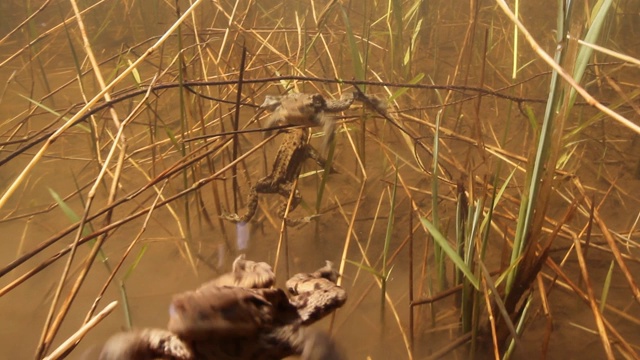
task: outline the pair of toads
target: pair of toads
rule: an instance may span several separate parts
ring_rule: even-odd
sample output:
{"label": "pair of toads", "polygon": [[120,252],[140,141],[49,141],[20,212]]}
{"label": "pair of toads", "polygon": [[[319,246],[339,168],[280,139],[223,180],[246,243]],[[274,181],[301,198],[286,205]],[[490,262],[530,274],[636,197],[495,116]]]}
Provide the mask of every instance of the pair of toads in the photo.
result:
{"label": "pair of toads", "polygon": [[[277,125],[292,125],[301,127],[288,128],[274,160],[271,173],[259,180],[250,188],[247,200],[247,209],[244,215],[240,216],[236,214],[223,214],[222,218],[238,223],[248,223],[256,213],[258,202],[258,194],[279,194],[286,199],[291,198],[290,211],[294,210],[302,200],[300,193],[294,189],[294,182],[298,179],[303,162],[307,159],[313,159],[320,167],[325,168],[326,162],[322,155],[309,144],[309,134],[308,127],[322,126],[325,134],[323,149],[326,149],[328,143],[333,137],[336,120],[326,114],[340,112],[348,109],[356,100],[375,110],[386,114],[386,102],[378,97],[366,95],[359,91],[345,92],[338,100],[326,99],[320,94],[291,93],[283,96],[275,96],[267,95],[259,110],[272,112],[266,122],[267,135],[271,128]],[[293,226],[310,221],[313,216],[301,218],[287,218],[286,222],[288,226]],[[281,218],[285,217],[287,204],[283,203],[278,210],[278,214]],[[327,169],[335,172],[333,168]]]}
{"label": "pair of toads", "polygon": [[179,360],[226,359],[246,360],[253,359],[279,359],[289,356],[296,355],[306,360],[321,360],[342,359],[341,354],[328,334],[307,326],[331,313],[345,303],[347,296],[345,290],[336,284],[339,275],[330,262],[315,272],[296,274],[286,282],[287,292],[273,287],[275,276],[270,266],[263,262],[248,261],[242,255],[234,261],[232,271],[204,284],[194,291],[188,291],[174,296],[169,311],[170,317],[167,329],[146,329],[116,334],[107,341],[100,354],[100,360],[174,359]]}

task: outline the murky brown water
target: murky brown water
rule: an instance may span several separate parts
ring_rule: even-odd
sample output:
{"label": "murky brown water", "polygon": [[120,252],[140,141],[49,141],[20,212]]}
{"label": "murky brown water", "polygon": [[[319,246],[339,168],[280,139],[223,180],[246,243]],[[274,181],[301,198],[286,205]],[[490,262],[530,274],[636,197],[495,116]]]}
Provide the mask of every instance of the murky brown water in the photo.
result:
{"label": "murky brown water", "polygon": [[[380,270],[396,161],[403,186],[398,188],[390,254],[400,249],[387,284],[389,300],[383,320],[380,315],[380,290],[373,275],[347,262],[343,281],[351,299],[334,319],[332,331],[349,358],[407,359],[409,259],[408,255],[409,215],[413,213],[415,264],[417,290],[425,296],[436,293],[432,253],[423,271],[425,249],[431,251],[412,205],[425,214],[431,210],[431,178],[422,171],[400,132],[369,112],[349,111],[346,126],[337,134],[335,159],[339,172],[330,176],[322,202],[321,215],[314,223],[286,231],[287,256],[281,254],[277,270],[280,282],[286,278],[285,256],[290,273],[317,268],[327,259],[339,264],[348,238],[347,260],[362,262],[362,251]],[[349,79],[355,76],[345,23],[337,4],[328,12],[320,38],[315,24],[325,4],[296,1],[272,4],[256,3],[232,5],[203,2],[183,28],[181,45],[176,34],[136,69],[145,85],[158,72],[160,84],[178,82],[177,49],[182,45],[186,80],[237,80],[241,43],[245,41],[248,53],[247,80],[285,75]],[[164,327],[171,295],[191,288],[227,269],[240,251],[250,258],[274,263],[281,228],[274,211],[283,199],[275,195],[264,196],[252,226],[248,249],[238,249],[235,226],[218,221],[214,190],[220,193],[223,209],[233,208],[231,171],[196,191],[154,211],[141,238],[97,308],[122,298],[119,282],[123,282],[134,327]],[[402,84],[423,73],[422,84],[451,84],[500,89],[550,70],[520,43],[522,72],[511,81],[512,28],[493,3],[480,6],[473,45],[460,57],[469,21],[468,5],[439,1],[422,3],[411,16],[411,3],[403,4],[402,38],[387,36],[398,20],[384,18],[386,3],[343,4],[361,52],[368,51],[366,79]],[[47,108],[62,113],[99,91],[92,71],[82,77],[82,87],[78,85],[74,51],[83,72],[90,69],[71,7],[66,1],[53,1],[29,24],[0,44],[0,139],[3,159],[24,145],[5,143],[25,138],[52,124],[54,130],[63,124]],[[0,228],[4,234],[0,256],[2,268],[73,223],[55,203],[49,189],[60,195],[78,215],[82,213],[88,191],[100,169],[96,153],[105,159],[116,131],[108,112],[100,111],[90,120],[100,144],[96,151],[88,121],[67,131],[47,152],[0,211]],[[232,104],[206,100],[185,91],[185,122],[181,128],[179,91],[174,88],[154,91],[143,110],[125,131],[128,144],[117,200],[137,190],[182,159],[179,139],[231,130]],[[597,122],[570,143],[579,143],[565,170],[576,174],[597,202],[605,199],[599,210],[611,230],[617,233],[632,273],[639,274],[638,230],[628,235],[640,210],[637,192],[640,143],[638,136],[608,120]],[[441,162],[453,183],[441,182],[441,224],[453,234],[455,180],[492,177],[498,159],[461,137],[477,138],[476,117],[482,122],[483,141],[525,158],[533,144],[528,120],[519,112],[515,103],[488,94],[478,107],[476,99],[447,106],[441,125],[458,136],[444,136],[440,154],[450,160]],[[109,81],[139,56],[176,20],[174,2],[107,1],[82,16],[104,76]],[[0,298],[0,352],[4,358],[32,358],[66,258],[62,257]],[[553,330],[547,355],[553,358],[603,354],[590,308],[572,294],[555,287],[550,294]],[[448,300],[417,310],[415,358],[425,358],[459,337],[454,303]],[[396,119],[431,145],[436,115],[446,90],[409,89],[390,108]],[[95,263],[55,341],[54,348],[78,328],[110,272],[103,264]],[[637,5],[625,3],[609,25],[607,46],[639,58]],[[161,193],[168,198],[229,163],[231,148],[210,155],[169,181]],[[544,49],[554,49],[555,10],[532,3],[521,9],[525,21]],[[238,167],[241,205],[247,190],[247,175],[253,183],[268,172],[280,138]],[[127,325],[122,305],[90,332],[70,357],[77,358]],[[143,215],[110,232],[103,249],[112,268],[144,224]],[[530,310],[536,314],[519,344],[518,357],[539,354],[547,324],[538,299]],[[73,239],[73,232],[0,278],[2,288],[66,247]],[[607,303],[637,318],[640,308],[633,300],[623,277],[616,268]],[[0,2],[0,39],[31,13],[21,1]],[[42,146],[42,142],[1,166],[0,185],[4,192]],[[599,297],[611,260],[610,253],[589,249],[590,278]],[[520,98],[545,99],[549,79],[545,74],[501,93]],[[295,212],[306,216],[315,212],[319,176],[309,175],[298,182],[305,202]],[[153,204],[156,190],[147,191],[116,207],[112,223]],[[634,100],[638,75],[630,68],[611,64],[601,69],[617,79]],[[606,317],[630,344],[640,345],[639,325],[605,310]],[[281,82],[244,84],[245,102],[259,104],[266,94],[282,92]],[[513,237],[515,204],[500,205],[495,226]],[[235,101],[233,84],[193,88],[211,97]],[[105,207],[114,169],[114,165],[97,191],[91,214]],[[503,239],[496,231],[488,249],[487,265],[498,268]],[[68,293],[90,248],[81,245],[62,296]],[[608,86],[593,81],[588,88],[602,100],[614,103],[619,96]],[[299,90],[337,94],[336,84],[298,82]],[[123,120],[143,98],[140,94],[113,106]],[[418,20],[423,19],[409,67],[402,64]],[[239,151],[244,153],[262,140],[262,133],[242,135]],[[567,208],[568,202],[554,195],[549,216],[558,219]],[[572,241],[560,237],[551,258],[560,263]],[[115,88],[116,95],[137,89],[137,81],[132,75]],[[519,172],[507,192],[518,200],[525,176]],[[596,113],[582,105],[575,110],[575,124],[586,121]],[[579,271],[575,255],[570,256],[565,267],[577,283]],[[21,47],[56,26],[61,27],[22,52]],[[249,122],[254,113],[249,106],[243,108],[240,128]],[[202,154],[201,142],[189,142],[185,153]],[[366,179],[353,150],[363,147]],[[388,95],[398,89],[369,86],[366,91]],[[570,224],[577,233],[586,223],[582,213]],[[578,193],[568,183],[558,183],[559,194]],[[545,105],[527,101],[540,121]],[[638,115],[628,106],[617,110],[638,123]],[[432,156],[420,149],[416,156],[429,168]],[[481,72],[485,34],[488,42],[484,78]],[[476,93],[453,93],[450,102],[456,102]],[[105,217],[98,217],[87,231],[101,229]],[[514,166],[505,163],[501,177],[506,178]],[[189,244],[195,268],[189,264],[185,243]],[[606,245],[601,236],[593,236],[596,245]],[[349,222],[355,210],[357,214],[349,236]],[[317,169],[310,161],[302,173]],[[25,97],[44,104],[39,109]],[[477,188],[476,198],[482,197],[482,187]],[[180,1],[181,12],[190,5]],[[329,329],[329,319],[319,325]],[[356,210],[362,185],[365,189]],[[228,15],[235,14],[230,28]],[[362,121],[368,131],[362,136]],[[509,127],[505,142],[502,132]],[[67,19],[67,33],[61,21]]]}

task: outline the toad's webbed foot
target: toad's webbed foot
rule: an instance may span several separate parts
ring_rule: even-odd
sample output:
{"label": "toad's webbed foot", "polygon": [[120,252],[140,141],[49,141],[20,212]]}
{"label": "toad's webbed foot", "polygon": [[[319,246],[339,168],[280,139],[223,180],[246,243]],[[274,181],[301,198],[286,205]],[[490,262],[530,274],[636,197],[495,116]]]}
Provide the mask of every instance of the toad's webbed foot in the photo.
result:
{"label": "toad's webbed foot", "polygon": [[242,217],[235,213],[230,213],[225,211],[219,216],[223,219],[230,221],[234,223],[248,223],[252,219],[256,212],[258,204],[258,193],[257,188],[261,183],[262,179],[257,185],[251,187],[249,193],[247,197],[247,211]]}
{"label": "toad's webbed foot", "polygon": [[308,223],[312,221],[314,219],[322,215],[320,214],[315,214],[313,215],[312,215],[300,218],[296,218],[290,219],[292,218],[286,218],[285,221],[287,225],[288,226],[293,227]]}
{"label": "toad's webbed foot", "polygon": [[[292,184],[282,184],[278,192],[281,196],[288,199],[291,195],[291,191],[294,191],[291,202],[288,206],[287,202],[283,202],[279,207],[277,213],[280,218],[284,220],[287,225],[293,227],[311,222],[311,220],[321,215],[317,214],[299,218],[290,218],[289,216],[298,206],[302,200],[302,197],[300,193],[297,189],[293,189]],[[289,209],[287,213],[287,206]]]}
{"label": "toad's webbed foot", "polygon": [[246,223],[245,216],[241,217],[238,214],[234,213],[223,212],[221,216],[220,214],[220,218],[230,221],[234,223]]}

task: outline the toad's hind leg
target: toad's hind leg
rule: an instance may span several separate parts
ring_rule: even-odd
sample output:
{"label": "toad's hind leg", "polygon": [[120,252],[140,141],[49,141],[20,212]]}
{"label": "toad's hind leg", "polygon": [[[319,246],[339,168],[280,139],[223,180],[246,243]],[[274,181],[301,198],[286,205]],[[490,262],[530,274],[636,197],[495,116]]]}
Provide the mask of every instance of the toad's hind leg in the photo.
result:
{"label": "toad's hind leg", "polygon": [[280,206],[278,210],[278,216],[283,219],[285,219],[286,224],[289,226],[296,226],[301,224],[310,222],[312,218],[316,217],[317,215],[310,216],[301,218],[285,218],[285,213],[287,208],[288,199],[291,197],[291,192],[293,191],[293,195],[289,209],[289,214],[295,210],[302,200],[301,194],[297,189],[293,189],[293,184],[284,184],[279,186],[279,194],[287,199],[287,201],[283,202]]}
{"label": "toad's hind leg", "polygon": [[222,218],[230,221],[236,223],[248,223],[252,219],[255,214],[257,210],[259,197],[258,193],[272,193],[276,192],[272,185],[272,179],[269,175],[267,177],[260,179],[255,185],[251,187],[248,195],[247,196],[247,208],[246,213],[242,216],[235,214],[225,214],[221,215]]}
{"label": "toad's hind leg", "polygon": [[226,220],[230,221],[234,223],[248,223],[252,219],[256,212],[258,203],[258,193],[255,186],[250,188],[249,193],[247,197],[247,209],[245,214],[242,217],[235,213],[223,213],[220,217]]}
{"label": "toad's hind leg", "polygon": [[287,200],[281,204],[278,210],[278,216],[284,218],[287,207],[288,200],[291,196],[291,192],[293,191],[293,196],[291,200],[291,203],[289,207],[289,213],[293,212],[297,206],[298,206],[302,199],[301,195],[298,189],[294,189],[293,184],[291,183],[280,184],[278,191],[279,194]]}

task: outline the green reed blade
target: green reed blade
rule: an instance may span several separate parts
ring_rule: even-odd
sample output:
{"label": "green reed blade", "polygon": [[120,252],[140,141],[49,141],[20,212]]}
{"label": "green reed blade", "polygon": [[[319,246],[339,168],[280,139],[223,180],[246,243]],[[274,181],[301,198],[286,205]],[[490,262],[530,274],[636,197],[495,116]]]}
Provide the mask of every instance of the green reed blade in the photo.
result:
{"label": "green reed blade", "polygon": [[[476,269],[475,255],[476,247],[475,242],[479,231],[480,217],[482,215],[483,205],[482,200],[478,200],[474,204],[469,206],[468,227],[464,245],[463,261],[469,269]],[[479,304],[479,299],[477,291],[471,286],[469,279],[465,278],[461,280],[463,285],[462,291],[461,304],[461,319],[463,332],[466,333],[472,330],[474,310]]]}
{"label": "green reed blade", "polygon": [[[436,120],[433,144],[433,151],[432,174],[431,184],[432,196],[432,220],[435,227],[439,229],[440,227],[440,223],[438,209],[439,189],[438,172],[439,145],[440,123],[442,116],[442,109],[437,113]],[[439,282],[439,286],[440,290],[444,290],[446,287],[446,266],[443,252],[436,241],[434,248],[435,259]]]}
{"label": "green reed blade", "polygon": [[600,301],[600,312],[603,313],[606,305],[606,303],[610,288],[612,276],[613,271],[615,262],[612,260],[608,271],[603,285],[602,293]]}
{"label": "green reed blade", "polygon": [[[541,180],[544,174],[544,169],[548,166],[547,162],[549,155],[551,139],[554,127],[554,120],[558,105],[562,96],[562,91],[559,90],[560,78],[557,71],[553,69],[551,78],[549,92],[542,127],[541,127],[535,154],[535,159],[527,173],[527,178],[526,187],[521,201],[513,247],[511,255],[510,262],[512,264],[520,257],[525,247],[525,242],[531,230],[531,226],[536,208],[538,193],[542,184]],[[568,8],[566,13],[563,11],[558,11],[558,29],[556,37],[557,43],[562,43],[566,37],[568,30],[565,25],[568,20],[566,17],[570,12]],[[510,273],[507,279],[507,283],[506,294],[508,294],[513,286],[517,269]],[[554,57],[554,61],[560,64],[564,55],[564,47],[557,47]],[[563,0],[558,0],[559,4],[559,9],[564,9],[563,4]]]}
{"label": "green reed blade", "polygon": [[385,274],[386,266],[386,262],[393,231],[395,214],[395,206],[396,194],[398,182],[398,158],[396,158],[395,169],[395,174],[394,181],[391,193],[390,203],[390,207],[388,220],[385,237],[385,241],[383,250],[383,254],[382,273]]}
{"label": "green reed blade", "polygon": [[128,267],[125,273],[122,278],[123,282],[127,280],[131,274],[135,271],[147,249],[148,245],[144,244],[141,248],[133,263]]}
{"label": "green reed blade", "polygon": [[[318,187],[316,199],[316,209],[315,207],[316,214],[319,214],[322,202],[324,191],[332,168],[334,152],[335,152],[336,140],[330,142],[327,156],[324,168],[322,172],[321,179],[320,183]],[[329,136],[326,133],[325,136]]]}
{"label": "green reed blade", "polygon": [[[490,291],[490,293],[493,297],[494,302],[504,321],[512,337],[516,339],[517,331],[513,324],[513,323],[502,299],[500,298],[498,289],[496,288],[497,283],[493,281],[490,273],[486,267],[483,262],[479,262],[479,267],[486,284]],[[476,308],[475,314],[479,314],[482,312]],[[476,302],[475,306],[479,305],[479,302]]]}
{"label": "green reed blade", "polygon": [[[47,188],[51,196],[58,205],[65,215],[70,221],[72,223],[77,223],[81,220],[77,213],[61,198],[57,192],[50,188]],[[100,260],[106,267],[108,271],[111,271],[107,256],[101,248],[98,253]],[[82,230],[82,236],[88,236],[91,232],[90,225],[86,223]],[[93,239],[87,243],[92,247],[95,242],[95,239]]]}
{"label": "green reed blade", "polygon": [[[136,67],[134,67],[131,73],[138,87],[142,84],[142,81],[139,73]],[[132,61],[128,59],[127,58],[128,65],[131,66],[133,65]]]}
{"label": "green reed blade", "polygon": [[[57,192],[50,188],[47,188],[51,196],[58,205],[68,219],[69,219],[71,223],[79,222],[80,218],[74,210],[61,198]],[[82,231],[82,236],[87,236],[90,232],[86,225],[85,226]]]}
{"label": "green reed blade", "polygon": [[388,277],[387,266],[387,259],[394,226],[396,193],[398,182],[398,159],[396,156],[395,165],[395,174],[394,183],[391,192],[389,216],[386,230],[385,239],[382,257],[382,272],[381,301],[381,319],[384,319],[384,315],[386,294],[386,286]]}
{"label": "green reed blade", "polygon": [[[456,220],[455,224],[456,238],[456,246],[458,251],[458,255],[462,257],[464,256],[465,243],[466,237],[466,226],[470,207],[468,203],[468,198],[466,201],[462,198],[466,199],[466,195],[458,195],[456,203]],[[458,268],[454,274],[454,285],[458,285],[462,283],[462,273]]]}
{"label": "green reed blade", "polygon": [[476,235],[479,231],[480,222],[479,220],[482,213],[483,207],[483,203],[481,198],[472,206],[470,206],[470,210],[474,209],[473,216],[469,225],[469,228],[465,246],[466,250],[464,260],[467,265],[471,267],[473,263],[475,248],[474,243]]}
{"label": "green reed blade", "polygon": [[365,72],[362,60],[362,58],[357,46],[355,37],[349,19],[345,10],[341,5],[340,7],[344,23],[346,30],[348,43],[351,54],[351,58],[352,64],[354,68],[354,73],[357,80],[365,80]]}
{"label": "green reed blade", "polygon": [[422,19],[421,19],[419,20],[418,20],[412,34],[410,41],[409,47],[406,49],[404,58],[403,59],[403,65],[406,66],[411,64],[413,56],[414,51],[415,53],[416,46],[416,42],[419,34],[422,27]]}
{"label": "green reed blade", "polygon": [[168,126],[164,126],[163,129],[164,127],[165,132],[168,137],[170,141],[177,150],[180,150],[181,148],[180,142],[177,139],[174,133]]}
{"label": "green reed blade", "polygon": [[[592,21],[586,34],[584,40],[589,43],[595,44],[601,32],[602,26],[606,18],[613,1],[611,0],[599,0],[594,6],[591,15]],[[585,71],[592,56],[593,50],[591,47],[580,45],[580,47],[576,61],[573,76],[577,83],[580,83]],[[570,98],[570,108],[574,104],[577,94],[576,90],[572,87]]]}
{"label": "green reed blade", "polygon": [[[527,320],[526,322],[528,312],[533,301],[533,291],[527,299],[518,322],[516,326],[516,334],[518,335],[522,334],[525,324],[526,326]],[[504,360],[508,360],[512,354],[515,349],[516,343],[516,338],[511,338],[509,346],[502,359]]]}
{"label": "green reed blade", "polygon": [[400,56],[402,56],[403,40],[403,31],[404,25],[402,15],[403,11],[402,6],[402,0],[390,0],[391,10],[390,15],[393,15],[393,20],[389,19],[387,21],[394,25],[390,35],[392,40],[391,49],[391,57],[392,61],[393,69],[396,69],[396,64],[401,61]]}
{"label": "green reed blade", "polygon": [[[496,174],[496,180],[494,183],[494,192],[490,208],[489,209],[489,214],[485,218],[481,226],[482,231],[484,231],[485,237],[488,237],[489,231],[490,230],[488,225],[491,221],[492,214],[495,209],[500,201],[508,185],[515,174],[517,169],[515,167],[508,176],[500,188],[497,192],[495,191],[498,178]],[[484,243],[483,248],[484,250]]]}
{"label": "green reed blade", "polygon": [[526,115],[527,115],[527,119],[529,122],[529,124],[534,132],[534,133],[538,133],[539,131],[539,127],[537,123],[536,117],[532,107],[525,105],[524,107]]}
{"label": "green reed blade", "polygon": [[119,284],[120,296],[121,294],[123,310],[125,318],[126,326],[129,330],[133,328],[133,324],[130,307],[129,305],[126,287],[123,281],[120,281]]}
{"label": "green reed blade", "polygon": [[[21,94],[17,94],[21,97],[41,108],[46,111],[56,116],[57,116],[66,121],[70,120],[69,119],[68,117],[62,115],[56,111],[48,107],[42,103],[25,96]],[[82,124],[76,124],[75,126],[80,129],[88,133],[91,133],[90,129],[86,126]]]}
{"label": "green reed blade", "polygon": [[431,235],[434,239],[437,244],[441,247],[445,254],[449,257],[456,267],[460,269],[466,277],[476,290],[479,290],[479,282],[473,273],[467,266],[461,257],[457,254],[456,250],[451,247],[448,241],[433,224],[423,217],[420,217],[420,220],[423,226]]}
{"label": "green reed blade", "polygon": [[[392,102],[404,94],[410,89],[406,87],[401,87],[393,93],[387,101]],[[425,73],[420,73],[417,75],[408,82],[408,84],[416,84],[420,82],[425,76]]]}
{"label": "green reed blade", "polygon": [[360,269],[365,271],[371,274],[380,279],[381,279],[385,278],[384,274],[383,274],[375,269],[362,263],[357,262],[347,259],[345,261],[359,268]]}

